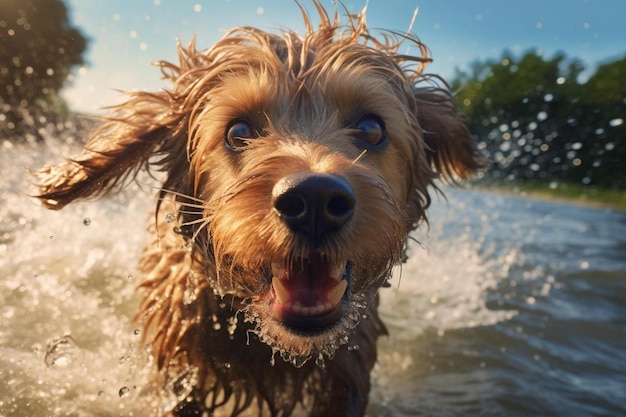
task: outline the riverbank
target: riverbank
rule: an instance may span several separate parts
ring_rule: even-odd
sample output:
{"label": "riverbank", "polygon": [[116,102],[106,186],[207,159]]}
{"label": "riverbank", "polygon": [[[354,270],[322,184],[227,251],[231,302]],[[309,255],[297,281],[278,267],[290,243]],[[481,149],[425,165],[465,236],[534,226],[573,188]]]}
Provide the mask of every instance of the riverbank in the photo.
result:
{"label": "riverbank", "polygon": [[626,191],[622,190],[615,190],[575,184],[561,183],[550,183],[546,184],[533,182],[517,183],[494,183],[482,181],[471,184],[472,188],[487,192],[503,193],[508,195],[526,198],[563,202],[626,212]]}

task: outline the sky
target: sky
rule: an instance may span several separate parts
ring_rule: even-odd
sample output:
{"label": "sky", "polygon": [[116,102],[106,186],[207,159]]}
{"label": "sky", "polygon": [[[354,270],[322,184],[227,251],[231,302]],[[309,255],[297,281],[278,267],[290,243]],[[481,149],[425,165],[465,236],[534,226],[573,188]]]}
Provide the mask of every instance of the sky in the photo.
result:
{"label": "sky", "polygon": [[[563,51],[568,57],[581,59],[591,73],[598,64],[626,56],[626,0],[391,0],[343,0],[349,12],[357,12],[367,5],[367,21],[370,29],[389,29],[406,33],[416,9],[418,13],[411,31],[430,49],[434,62],[428,68],[428,72],[452,78],[456,69],[466,69],[472,61],[500,58],[505,49],[518,56],[529,50],[537,50],[549,57]],[[69,84],[62,92],[71,109],[79,112],[102,113],[104,107],[121,102],[120,91],[141,90],[157,91],[168,86],[160,78],[159,69],[150,64],[160,60],[177,62],[176,41],[186,44],[195,36],[198,49],[208,48],[223,36],[228,29],[237,26],[253,26],[266,30],[290,29],[303,34],[304,27],[300,11],[294,0],[66,0],[72,21],[90,40],[85,66],[75,69]],[[311,0],[299,0],[313,16],[315,9]],[[320,0],[330,10],[334,10],[334,1]]]}

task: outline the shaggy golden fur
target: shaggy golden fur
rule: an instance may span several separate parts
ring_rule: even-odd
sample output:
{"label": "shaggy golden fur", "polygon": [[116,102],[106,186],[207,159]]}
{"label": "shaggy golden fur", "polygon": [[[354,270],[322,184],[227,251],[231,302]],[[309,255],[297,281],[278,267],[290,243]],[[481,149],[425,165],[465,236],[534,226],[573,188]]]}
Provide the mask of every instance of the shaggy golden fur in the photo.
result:
{"label": "shaggy golden fur", "polygon": [[[402,261],[408,233],[423,220],[430,201],[428,189],[436,178],[466,178],[482,164],[450,92],[422,73],[429,60],[426,49],[415,37],[387,32],[375,37],[366,28],[364,13],[349,16],[347,24],[341,25],[336,10],[332,20],[319,3],[314,2],[321,20],[317,29],[303,10],[307,33],[302,37],[288,31],[274,34],[248,27],[235,28],[209,50],[197,51],[193,42],[186,48],[179,46],[179,64],[159,63],[172,88],[157,93],[135,92],[94,132],[81,157],[41,170],[40,198],[47,208],[58,209],[75,200],[103,195],[128,183],[141,168],[162,170],[164,176],[156,211],[155,241],[145,251],[140,267],[146,276],[140,287],[143,297],[139,318],[143,322],[158,374],[164,409],[178,416],[207,415],[221,408],[233,416],[250,409],[274,416],[287,416],[301,408],[310,416],[361,416],[365,412],[370,384],[369,374],[376,360],[376,339],[387,332],[377,313],[377,291],[387,283],[392,267]],[[418,56],[403,55],[397,51],[402,43],[417,49]],[[175,205],[177,217],[159,210],[164,204]]]}

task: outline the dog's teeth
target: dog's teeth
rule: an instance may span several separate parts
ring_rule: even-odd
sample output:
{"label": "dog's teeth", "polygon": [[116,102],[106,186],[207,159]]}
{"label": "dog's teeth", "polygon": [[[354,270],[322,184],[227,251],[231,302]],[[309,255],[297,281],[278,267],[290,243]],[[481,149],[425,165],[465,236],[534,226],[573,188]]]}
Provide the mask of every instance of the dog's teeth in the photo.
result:
{"label": "dog's teeth", "polygon": [[333,306],[328,307],[329,304],[321,304],[317,306],[315,314],[321,314],[325,312],[330,310],[332,307]]}
{"label": "dog's teeth", "polygon": [[338,305],[341,299],[345,293],[348,284],[346,280],[341,280],[337,285],[337,286],[328,293],[328,301],[334,306]]}
{"label": "dog's teeth", "polygon": [[330,275],[334,278],[338,280],[340,280],[343,278],[345,270],[345,266],[340,266],[342,267],[338,267],[333,270]]}
{"label": "dog's teeth", "polygon": [[278,300],[281,304],[286,304],[289,302],[290,298],[289,293],[285,287],[283,285],[279,278],[275,277],[273,277],[272,281],[272,285],[274,289],[274,291]]}
{"label": "dog's teeth", "polygon": [[296,301],[292,306],[291,308],[294,313],[301,314],[305,314],[305,308],[307,307],[303,307],[301,303],[298,301]]}

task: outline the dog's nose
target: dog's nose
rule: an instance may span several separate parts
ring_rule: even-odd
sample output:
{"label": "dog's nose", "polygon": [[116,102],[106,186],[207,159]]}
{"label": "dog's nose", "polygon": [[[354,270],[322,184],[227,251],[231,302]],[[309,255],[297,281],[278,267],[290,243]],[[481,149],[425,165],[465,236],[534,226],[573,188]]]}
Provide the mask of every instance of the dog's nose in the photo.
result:
{"label": "dog's nose", "polygon": [[354,190],[343,177],[337,175],[313,173],[302,173],[285,177],[275,184],[272,193],[274,209],[293,231],[307,234],[314,238],[316,242],[322,237],[339,229],[353,216],[356,200]]}

